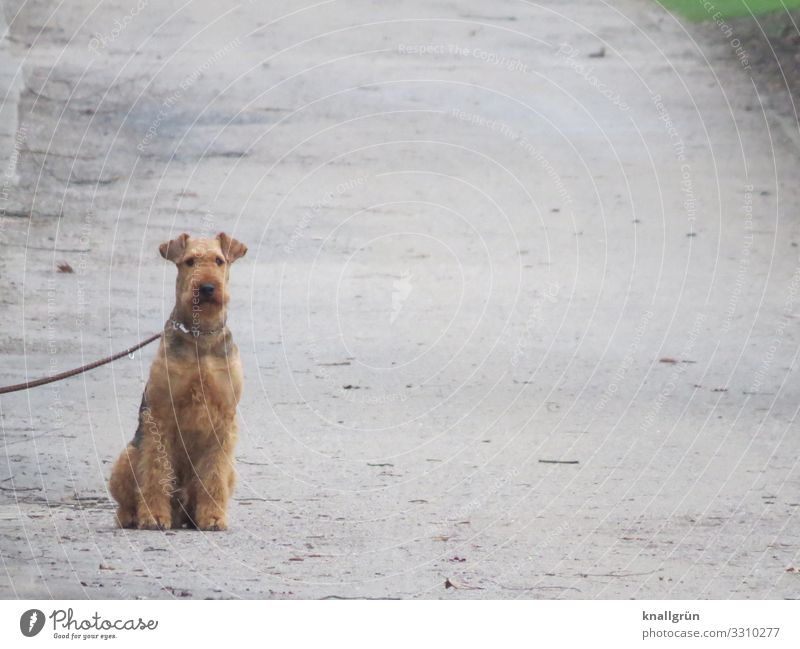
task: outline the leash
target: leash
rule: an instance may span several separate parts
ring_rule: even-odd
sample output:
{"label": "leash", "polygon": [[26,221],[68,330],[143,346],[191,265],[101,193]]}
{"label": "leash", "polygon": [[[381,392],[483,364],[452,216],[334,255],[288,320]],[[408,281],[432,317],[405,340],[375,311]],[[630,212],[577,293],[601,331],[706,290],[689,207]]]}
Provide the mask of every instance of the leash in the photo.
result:
{"label": "leash", "polygon": [[93,362],[80,367],[51,376],[8,386],[0,387],[0,394],[9,393],[28,389],[62,380],[85,372],[116,360],[122,357],[130,354],[158,339],[162,337],[163,331],[149,337],[136,345],[114,355]]}

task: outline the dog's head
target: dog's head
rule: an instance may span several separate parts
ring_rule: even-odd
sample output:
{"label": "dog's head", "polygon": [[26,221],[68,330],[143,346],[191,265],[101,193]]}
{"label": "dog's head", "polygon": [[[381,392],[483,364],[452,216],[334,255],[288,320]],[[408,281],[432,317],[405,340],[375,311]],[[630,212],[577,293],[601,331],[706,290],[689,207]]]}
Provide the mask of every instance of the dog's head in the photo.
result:
{"label": "dog's head", "polygon": [[246,254],[248,247],[224,233],[219,233],[216,237],[195,239],[185,233],[172,240],[161,244],[159,248],[160,254],[166,259],[175,263],[178,269],[176,284],[176,301],[175,316],[183,325],[192,330],[213,330],[223,325],[225,320],[225,311],[228,300],[228,282],[231,264]]}

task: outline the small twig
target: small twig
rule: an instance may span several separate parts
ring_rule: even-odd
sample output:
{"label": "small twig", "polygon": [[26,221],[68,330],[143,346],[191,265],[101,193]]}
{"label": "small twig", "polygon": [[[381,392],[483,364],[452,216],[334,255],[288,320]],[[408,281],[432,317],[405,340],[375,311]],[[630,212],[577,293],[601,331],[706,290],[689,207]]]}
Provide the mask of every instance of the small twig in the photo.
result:
{"label": "small twig", "polygon": [[579,460],[559,460],[539,459],[538,462],[548,464],[579,464]]}
{"label": "small twig", "polygon": [[577,576],[584,577],[602,577],[625,578],[639,576],[648,576],[656,573],[660,571],[657,569],[651,571],[635,573],[624,573],[622,574],[613,572],[609,573],[582,573]]}
{"label": "small twig", "polygon": [[399,600],[402,598],[392,597],[353,597],[334,595],[328,595],[319,599],[324,600],[375,600],[379,601],[384,600]]}
{"label": "small twig", "polygon": [[548,590],[571,590],[581,592],[579,588],[567,586],[544,585],[540,586],[521,587],[507,586],[492,580],[499,588],[504,590],[517,591]]}
{"label": "small twig", "polygon": [[90,252],[90,249],[69,249],[57,248],[42,246],[38,246],[28,245],[25,250],[41,250],[49,252],[74,253],[86,253]]}

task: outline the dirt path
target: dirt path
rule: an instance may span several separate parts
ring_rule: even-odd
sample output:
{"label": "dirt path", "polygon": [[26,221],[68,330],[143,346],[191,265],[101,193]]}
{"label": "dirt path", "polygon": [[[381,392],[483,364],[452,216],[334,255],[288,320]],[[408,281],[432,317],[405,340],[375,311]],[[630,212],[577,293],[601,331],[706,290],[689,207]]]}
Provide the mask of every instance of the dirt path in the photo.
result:
{"label": "dirt path", "polygon": [[[250,245],[250,254],[234,268],[231,324],[244,358],[247,385],[241,409],[239,484],[229,533],[116,531],[106,484],[111,462],[133,433],[140,395],[153,349],[65,383],[0,398],[3,460],[0,466],[0,597],[226,597],[779,598],[800,596],[800,516],[798,345],[800,208],[796,147],[767,95],[724,38],[692,39],[714,27],[685,29],[655,4],[641,0],[522,2],[324,2],[310,9],[298,2],[194,3],[181,11],[148,2],[64,3],[5,1],[10,40],[0,52],[0,80],[19,122],[0,133],[5,168],[0,265],[2,313],[0,384],[59,371],[122,348],[159,329],[171,307],[174,271],[157,254],[157,245],[178,231],[229,232]],[[55,272],[66,261],[74,273]]]}

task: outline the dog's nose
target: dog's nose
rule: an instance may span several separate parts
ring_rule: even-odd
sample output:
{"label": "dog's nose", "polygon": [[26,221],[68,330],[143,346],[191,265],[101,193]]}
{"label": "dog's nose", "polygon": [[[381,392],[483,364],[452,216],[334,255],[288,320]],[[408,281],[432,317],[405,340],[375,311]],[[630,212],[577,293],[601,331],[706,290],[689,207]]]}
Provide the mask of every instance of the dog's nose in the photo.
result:
{"label": "dog's nose", "polygon": [[208,283],[200,285],[199,290],[200,294],[205,297],[210,297],[214,294],[215,288],[213,284]]}

